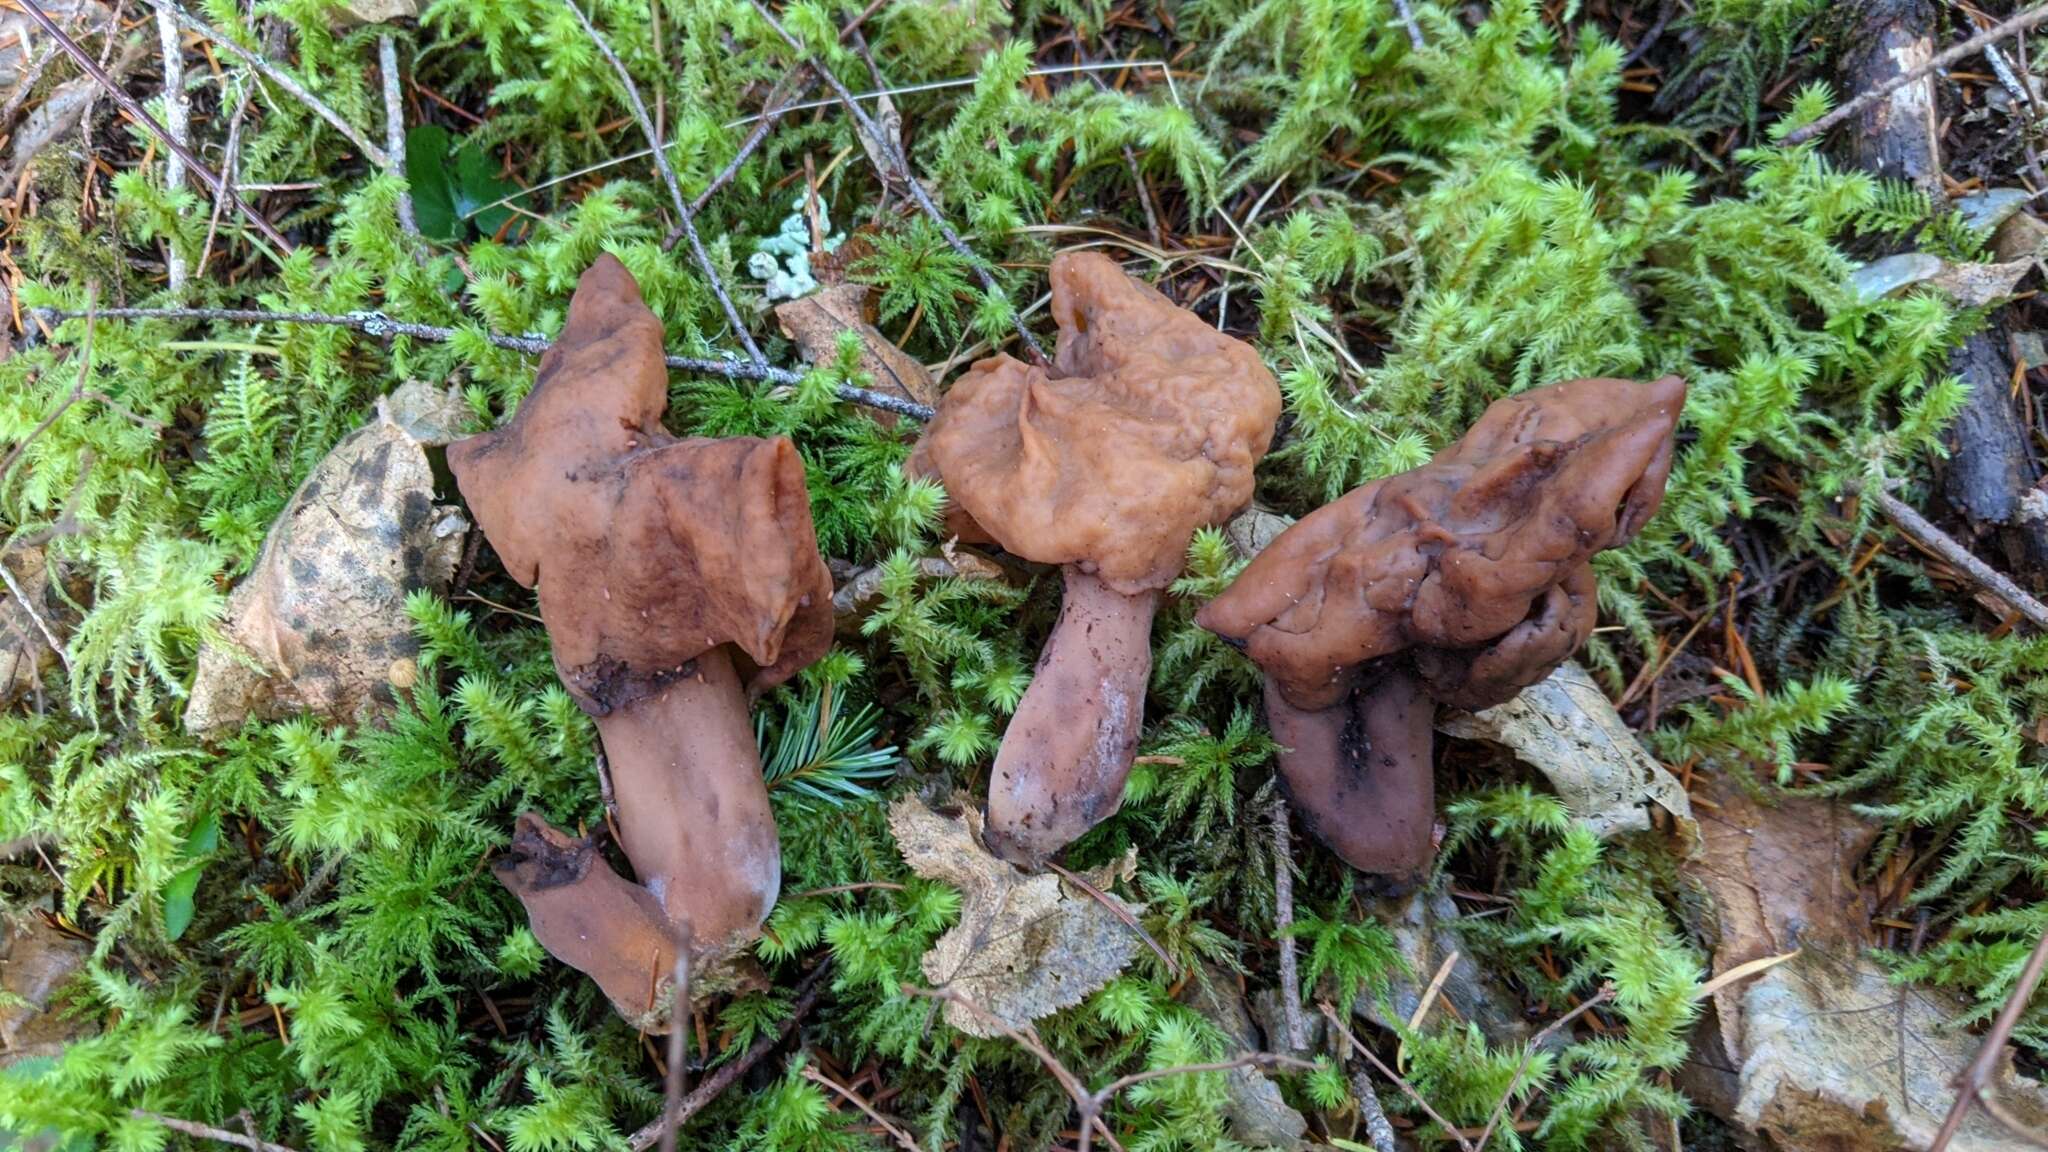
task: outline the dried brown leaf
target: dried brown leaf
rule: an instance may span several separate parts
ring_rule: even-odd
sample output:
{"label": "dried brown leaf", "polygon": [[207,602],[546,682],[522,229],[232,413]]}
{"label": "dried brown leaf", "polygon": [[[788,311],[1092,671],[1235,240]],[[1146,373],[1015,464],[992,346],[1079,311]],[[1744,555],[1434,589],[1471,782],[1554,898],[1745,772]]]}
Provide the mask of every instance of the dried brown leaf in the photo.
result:
{"label": "dried brown leaf", "polygon": [[838,356],[838,333],[851,329],[861,342],[860,369],[872,377],[874,389],[929,405],[938,402],[937,385],[921,363],[892,344],[864,317],[870,286],[846,282],[821,289],[811,295],[779,304],[774,313],[784,333],[795,341],[807,362],[828,364]]}

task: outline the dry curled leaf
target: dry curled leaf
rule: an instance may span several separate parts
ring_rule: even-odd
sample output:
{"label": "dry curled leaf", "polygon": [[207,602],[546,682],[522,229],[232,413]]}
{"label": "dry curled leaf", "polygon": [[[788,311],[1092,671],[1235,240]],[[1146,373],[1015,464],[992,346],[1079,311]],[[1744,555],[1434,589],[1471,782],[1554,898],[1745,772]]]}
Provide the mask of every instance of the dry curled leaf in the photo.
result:
{"label": "dry curled leaf", "polygon": [[841,283],[775,306],[775,316],[784,333],[795,341],[807,362],[828,363],[837,358],[839,332],[853,331],[861,343],[860,369],[869,375],[876,390],[929,405],[938,403],[938,388],[923,364],[896,347],[865,318],[871,288],[865,284]]}
{"label": "dry curled leaf", "polygon": [[1506,703],[1474,714],[1447,710],[1438,715],[1437,728],[1448,736],[1499,743],[1544,774],[1569,812],[1597,836],[1650,828],[1649,805],[1661,807],[1679,822],[1683,842],[1697,839],[1690,802],[1684,788],[1641,744],[1585,669],[1569,660],[1545,678]]}
{"label": "dry curled leaf", "polygon": [[408,592],[447,589],[469,524],[458,509],[435,504],[434,476],[421,443],[382,409],[378,417],[344,439],[314,468],[274,524],[253,570],[232,593],[220,632],[225,642],[204,645],[184,721],[187,731],[203,736],[232,729],[247,719],[307,710],[339,721],[355,721],[390,707],[395,690],[415,682],[417,643],[403,605]]}
{"label": "dry curled leaf", "polygon": [[[1712,1012],[1695,1033],[1697,1052],[1684,1085],[1706,1108],[1787,1151],[1880,1152],[1928,1148],[1956,1094],[1951,1081],[1974,1057],[1982,1040],[1957,1024],[1966,1006],[1944,993],[1897,985],[1866,953],[1871,944],[1868,902],[1854,871],[1877,831],[1841,803],[1790,797],[1769,808],[1727,781],[1714,781],[1701,794],[1715,805],[1701,817],[1702,848],[1687,871],[1711,895],[1718,920],[1712,966],[1715,976],[1797,951],[1746,980],[1732,980],[1711,993]],[[2005,1109],[2037,1131],[2048,1128],[2048,1088],[2014,1074],[2008,1060],[1995,1071],[1989,1086]],[[1992,1152],[2020,1145],[1982,1110],[1975,1110],[1949,1146],[1950,1152]]]}
{"label": "dry curled leaf", "polygon": [[51,626],[59,642],[65,642],[65,620],[54,611],[53,599],[48,593],[44,554],[40,548],[24,548],[5,555],[3,561],[14,580],[32,600],[33,615],[4,588],[0,588],[0,706],[34,690],[57,661],[57,655],[41,631],[36,618]]}
{"label": "dry curled leaf", "polygon": [[[1100,900],[1051,873],[1028,873],[991,854],[982,844],[980,811],[970,803],[948,803],[936,811],[908,792],[892,805],[888,821],[903,858],[918,875],[954,886],[961,894],[961,920],[922,957],[921,970],[934,987],[954,992],[999,1022],[1017,1030],[1057,1010],[1074,1005],[1124,970],[1142,945],[1138,934],[1104,901],[1113,901],[1133,918],[1139,910],[1106,893],[1120,871],[1114,866],[1088,878],[1105,896]],[[944,1006],[947,1023],[973,1036],[993,1037],[1001,1031],[978,1011],[950,1001]]]}

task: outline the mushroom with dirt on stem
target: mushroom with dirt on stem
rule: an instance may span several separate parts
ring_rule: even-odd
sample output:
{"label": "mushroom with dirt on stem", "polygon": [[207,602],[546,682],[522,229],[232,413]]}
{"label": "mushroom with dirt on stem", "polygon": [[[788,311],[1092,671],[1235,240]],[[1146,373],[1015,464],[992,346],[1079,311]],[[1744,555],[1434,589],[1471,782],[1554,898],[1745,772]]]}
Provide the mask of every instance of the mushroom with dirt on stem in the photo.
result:
{"label": "mushroom with dirt on stem", "polygon": [[1303,518],[1274,539],[1197,618],[1199,624],[1243,649],[1265,671],[1265,702],[1284,783],[1309,829],[1360,871],[1402,877],[1418,874],[1433,854],[1433,721],[1438,702],[1474,711],[1503,703],[1556,668],[1590,636],[1598,610],[1592,555],[1632,540],[1661,505],[1686,387],[1669,375],[1650,384],[1614,379],[1576,379],[1498,400],[1462,437],[1419,468],[1364,485]]}
{"label": "mushroom with dirt on stem", "polygon": [[991,773],[986,834],[991,850],[1015,863],[1037,865],[1117,810],[1140,733],[1151,658],[1150,627],[1161,593],[1180,574],[1195,531],[1225,521],[1251,499],[1254,467],[1269,447],[1282,403],[1277,383],[1251,346],[1219,332],[1097,253],[1069,251],[1052,260],[1051,306],[1060,334],[1051,366],[1030,366],[1002,354],[978,362],[952,387],[916,450],[911,469],[939,476],[954,504],[948,528],[965,539],[994,542],[1023,559],[1062,566],[1063,609],[1006,731]]}
{"label": "mushroom with dirt on stem", "polygon": [[749,714],[749,696],[781,682],[825,654],[832,636],[831,580],[815,542],[802,462],[788,438],[676,439],[661,426],[668,388],[661,327],[623,265],[604,254],[581,276],[560,341],[544,356],[535,387],[506,426],[449,446],[448,462],[474,515],[514,581],[536,588],[558,675],[581,708],[595,718],[615,790],[619,839],[639,882],[617,876],[591,843],[561,834],[532,812],[524,815],[496,874],[525,903],[535,936],[553,955],[595,978],[624,1017],[656,1026],[678,948],[688,949],[696,992],[715,991],[714,973],[755,937],[780,888],[779,844]]}

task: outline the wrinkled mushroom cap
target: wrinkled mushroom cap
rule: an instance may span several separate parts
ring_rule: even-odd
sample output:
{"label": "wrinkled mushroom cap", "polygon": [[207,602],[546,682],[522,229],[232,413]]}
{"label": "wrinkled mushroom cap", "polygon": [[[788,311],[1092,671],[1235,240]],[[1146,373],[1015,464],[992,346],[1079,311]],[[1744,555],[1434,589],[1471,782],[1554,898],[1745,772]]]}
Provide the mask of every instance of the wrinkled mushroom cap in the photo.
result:
{"label": "wrinkled mushroom cap", "polygon": [[1227,519],[1252,496],[1255,465],[1269,447],[1282,402],[1276,382],[1249,344],[1225,336],[1096,253],[1066,252],[1051,263],[1052,310],[1061,335],[1050,371],[1001,355],[978,362],[953,386],[922,441],[914,467],[938,471],[953,501],[1004,549],[1035,562],[1076,565],[1125,595],[1163,588],[1179,573],[1193,532]]}
{"label": "wrinkled mushroom cap", "polygon": [[599,715],[647,695],[690,670],[690,662],[719,645],[732,644],[745,658],[741,674],[756,691],[786,679],[827,651],[832,633],[831,580],[815,542],[802,462],[788,438],[674,439],[661,426],[668,395],[660,323],[643,302],[634,279],[615,258],[602,254],[580,279],[561,338],[543,359],[535,387],[509,424],[449,446],[448,460],[466,500],[513,579],[538,591],[560,676],[585,709]]}
{"label": "wrinkled mushroom cap", "polygon": [[1365,485],[1302,519],[1274,540],[1198,618],[1202,626],[1241,643],[1295,707],[1326,708],[1342,698],[1360,664],[1415,647],[1417,668],[1440,700],[1466,707],[1490,707],[1544,676],[1584,640],[1595,614],[1591,555],[1630,541],[1659,507],[1672,459],[1672,438],[1686,392],[1682,380],[1670,376],[1649,384],[1610,379],[1575,380],[1498,400],[1463,437],[1420,468]]}

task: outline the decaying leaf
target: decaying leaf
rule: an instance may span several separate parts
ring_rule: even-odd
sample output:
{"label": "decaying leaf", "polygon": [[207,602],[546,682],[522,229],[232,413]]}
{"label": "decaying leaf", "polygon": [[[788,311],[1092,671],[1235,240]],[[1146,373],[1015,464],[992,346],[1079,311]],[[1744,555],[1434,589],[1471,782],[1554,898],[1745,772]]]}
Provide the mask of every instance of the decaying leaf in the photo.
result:
{"label": "decaying leaf", "polygon": [[1649,804],[1663,808],[1679,822],[1683,842],[1697,838],[1687,791],[1641,744],[1585,669],[1569,660],[1547,677],[1505,704],[1474,714],[1445,710],[1438,715],[1438,730],[1457,738],[1486,740],[1506,746],[1525,762],[1542,772],[1572,815],[1600,837],[1650,828]]}
{"label": "decaying leaf", "polygon": [[83,966],[93,951],[90,942],[61,933],[33,911],[0,915],[0,1068],[18,1058],[53,1054],[53,1048],[90,1030],[91,1024],[61,1016],[50,1010],[54,994]]}
{"label": "decaying leaf", "polygon": [[[1300,1112],[1288,1105],[1276,1083],[1256,1067],[1238,1067],[1225,1072],[1223,1110],[1233,1138],[1249,1147],[1291,1149],[1302,1147],[1308,1124]],[[1225,1035],[1236,1051],[1253,1052],[1265,1049],[1234,975],[1212,965],[1205,965],[1199,977],[1187,982],[1184,1001]]]}
{"label": "decaying leaf", "polygon": [[[1870,1152],[1928,1148],[1955,1096],[1952,1078],[1975,1057],[1981,1038],[1955,1025],[1966,1006],[1946,994],[1897,985],[1865,953],[1871,941],[1868,903],[1853,872],[1876,830],[1836,802],[1795,797],[1767,808],[1727,781],[1713,781],[1701,793],[1715,805],[1701,820],[1702,849],[1687,869],[1713,899],[1718,922],[1712,967],[1714,974],[1797,950],[1791,959],[1716,990],[1695,1039],[1702,1046],[1685,1085],[1705,1107],[1783,1149]],[[2048,1088],[2015,1074],[2007,1062],[1993,1075],[1991,1087],[2003,1107],[2037,1132],[2048,1127]],[[2019,1146],[2015,1138],[1977,1109],[1950,1145],[1950,1152],[1990,1152]]]}
{"label": "decaying leaf", "polygon": [[435,504],[433,474],[421,443],[394,419],[390,405],[381,405],[378,417],[337,444],[302,484],[274,524],[253,570],[232,593],[221,633],[228,643],[204,645],[184,722],[188,731],[204,737],[237,726],[249,717],[304,711],[352,722],[391,706],[393,689],[409,688],[417,676],[415,641],[403,600],[414,589],[445,590],[454,572],[468,524],[458,509]]}
{"label": "decaying leaf", "polygon": [[[33,691],[58,660],[56,654],[29,611],[5,589],[0,587],[0,706]],[[63,618],[56,614],[47,589],[44,554],[40,548],[25,548],[6,554],[3,561],[16,584],[33,600],[35,615],[51,627],[60,643],[65,641]]]}
{"label": "decaying leaf", "polygon": [[841,283],[775,306],[775,316],[784,333],[796,342],[805,359],[810,363],[830,362],[838,356],[837,342],[840,331],[855,331],[861,343],[860,368],[872,377],[874,389],[929,405],[937,402],[939,390],[922,363],[899,349],[866,319],[867,301],[872,289],[865,284]]}
{"label": "decaying leaf", "polygon": [[2004,263],[1952,263],[1926,253],[1913,252],[1893,255],[1869,263],[1852,274],[1849,288],[1863,302],[1874,302],[1920,283],[1938,291],[1964,307],[1980,307],[2012,296],[2018,282],[2036,263],[2031,256]]}
{"label": "decaying leaf", "polygon": [[1373,918],[1392,932],[1406,969],[1391,976],[1388,995],[1383,999],[1367,991],[1353,1003],[1353,1013],[1389,1029],[1404,1026],[1413,1019],[1435,974],[1453,955],[1457,956],[1438,992],[1439,1005],[1447,1004],[1454,1018],[1476,1023],[1488,1039],[1499,1046],[1526,1040],[1531,1032],[1519,1000],[1494,971],[1475,962],[1473,949],[1464,936],[1459,909],[1447,892],[1416,888],[1405,896],[1384,899],[1372,908]]}
{"label": "decaying leaf", "polygon": [[[1028,873],[991,854],[982,844],[980,810],[970,801],[949,801],[936,812],[913,794],[904,794],[891,808],[889,822],[902,856],[916,874],[954,886],[961,893],[961,920],[922,957],[922,971],[934,987],[954,992],[1011,1028],[1023,1028],[1034,1020],[1077,1003],[1121,972],[1143,946],[1137,933],[1105,903],[1051,873]],[[946,1022],[972,1036],[993,1037],[1001,1032],[982,1014],[950,1001],[945,1007]],[[1129,863],[1087,877],[1104,894]],[[1134,917],[1140,909],[1126,904],[1122,908]]]}
{"label": "decaying leaf", "polygon": [[[972,581],[999,580],[1004,578],[1004,570],[993,561],[971,550],[955,547],[944,555],[922,557],[916,560],[920,574],[930,579],[957,578]],[[878,566],[856,570],[843,576],[835,573],[834,612],[842,623],[856,623],[881,592],[882,569]]]}

